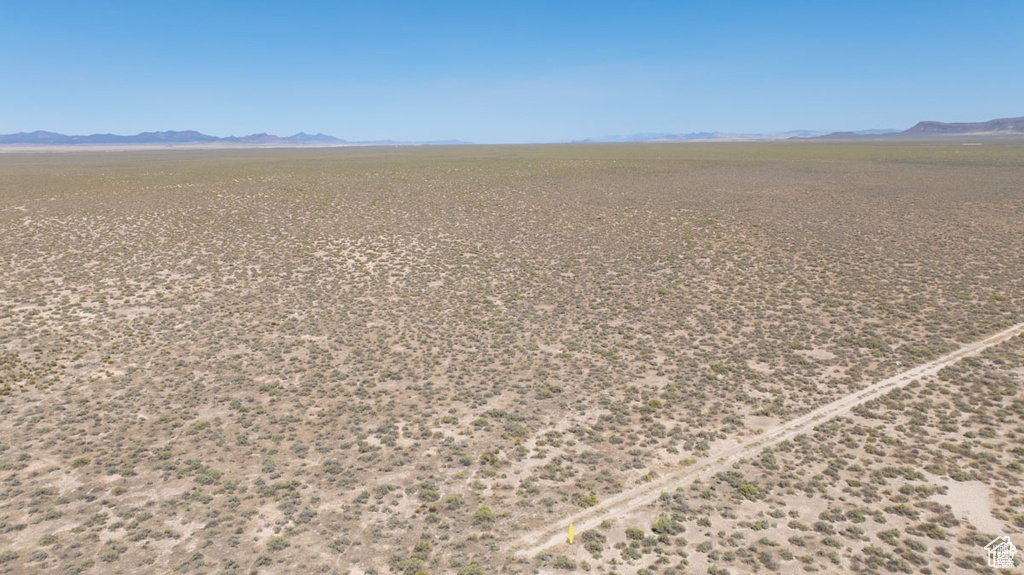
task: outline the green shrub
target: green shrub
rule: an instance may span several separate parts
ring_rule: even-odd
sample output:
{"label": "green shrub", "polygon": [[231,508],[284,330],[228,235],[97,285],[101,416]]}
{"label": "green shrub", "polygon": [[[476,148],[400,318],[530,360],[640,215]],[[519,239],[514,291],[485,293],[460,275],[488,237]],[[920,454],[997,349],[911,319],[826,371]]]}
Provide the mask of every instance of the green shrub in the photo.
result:
{"label": "green shrub", "polygon": [[474,524],[486,529],[492,527],[496,520],[495,514],[487,506],[482,506],[474,513],[473,520]]}
{"label": "green shrub", "polygon": [[290,546],[290,544],[285,537],[279,536],[274,536],[269,539],[266,544],[266,548],[270,551],[279,551],[284,549]]}
{"label": "green shrub", "polygon": [[754,485],[749,483],[742,483],[738,488],[739,493],[749,500],[754,500],[759,496],[759,492],[758,488]]}
{"label": "green shrub", "polygon": [[931,539],[942,540],[946,539],[948,533],[938,525],[934,523],[924,523],[915,527]]}
{"label": "green shrub", "polygon": [[433,550],[433,548],[429,540],[421,539],[415,544],[412,555],[414,557],[423,560],[427,559]]}
{"label": "green shrub", "polygon": [[484,575],[483,569],[477,562],[473,561],[472,562],[459,568],[458,575]]}
{"label": "green shrub", "polygon": [[642,555],[638,547],[633,546],[629,546],[621,550],[621,555],[623,559],[627,561],[641,559]]}
{"label": "green shrub", "polygon": [[563,555],[559,555],[561,556],[556,557],[553,563],[553,567],[556,569],[565,570],[569,570],[571,571],[576,569],[576,564],[574,561]]}
{"label": "green shrub", "polygon": [[654,533],[661,534],[671,534],[675,532],[676,528],[675,522],[669,518],[662,515],[658,520],[653,523],[651,529]]}
{"label": "green shrub", "polygon": [[598,500],[595,494],[591,493],[587,494],[577,492],[572,495],[571,499],[572,503],[580,507],[585,508],[593,507],[598,504]]}
{"label": "green shrub", "polygon": [[807,525],[795,520],[788,522],[789,528],[801,531],[808,531],[811,529]]}
{"label": "green shrub", "polygon": [[118,560],[121,554],[127,551],[127,546],[120,542],[110,541],[99,555],[100,560],[106,562],[112,562]]}
{"label": "green shrub", "polygon": [[599,558],[604,547],[604,543],[607,542],[607,538],[602,534],[596,531],[587,531],[580,535],[584,543],[584,548],[591,553],[594,558]]}

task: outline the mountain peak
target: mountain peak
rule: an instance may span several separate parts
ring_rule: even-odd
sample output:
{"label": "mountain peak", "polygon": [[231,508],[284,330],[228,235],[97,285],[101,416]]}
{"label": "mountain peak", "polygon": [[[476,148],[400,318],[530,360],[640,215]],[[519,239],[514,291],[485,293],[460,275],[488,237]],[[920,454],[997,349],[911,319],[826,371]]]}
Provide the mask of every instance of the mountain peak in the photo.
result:
{"label": "mountain peak", "polygon": [[1024,116],[1014,118],[1007,118],[995,119],[984,122],[952,123],[946,123],[934,121],[923,121],[901,133],[909,135],[1001,135],[1024,134]]}
{"label": "mountain peak", "polygon": [[835,132],[819,137],[829,139],[898,138],[930,138],[960,136],[975,136],[979,137],[1002,136],[1020,137],[1024,135],[1024,117],[994,119],[984,122],[956,123],[947,123],[935,121],[922,121],[907,130],[901,131],[886,132],[877,130],[868,130],[860,132]]}

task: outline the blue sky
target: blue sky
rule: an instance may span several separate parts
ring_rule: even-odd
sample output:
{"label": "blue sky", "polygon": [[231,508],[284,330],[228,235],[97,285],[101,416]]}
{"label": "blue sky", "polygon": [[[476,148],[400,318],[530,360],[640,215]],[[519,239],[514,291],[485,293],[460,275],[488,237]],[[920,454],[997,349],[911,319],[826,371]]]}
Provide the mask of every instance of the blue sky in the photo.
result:
{"label": "blue sky", "polygon": [[193,129],[219,136],[270,133],[323,132],[351,140],[379,139],[422,140],[455,138],[483,143],[557,141],[642,132],[833,130],[908,127],[919,120],[974,121],[1024,114],[1024,1],[753,2],[563,1],[488,2],[484,1],[359,2],[103,1],[3,0],[0,4],[0,134],[41,129],[73,134]]}

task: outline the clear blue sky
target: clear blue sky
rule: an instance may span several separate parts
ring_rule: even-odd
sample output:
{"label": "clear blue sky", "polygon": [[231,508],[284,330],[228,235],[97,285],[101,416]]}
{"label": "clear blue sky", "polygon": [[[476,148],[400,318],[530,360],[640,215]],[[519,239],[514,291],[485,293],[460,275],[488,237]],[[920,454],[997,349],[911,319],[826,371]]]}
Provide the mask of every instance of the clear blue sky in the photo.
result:
{"label": "clear blue sky", "polygon": [[461,139],[479,142],[541,142],[643,132],[830,130],[908,127],[919,120],[968,121],[1024,115],[1024,3],[1020,1],[709,1],[386,1],[104,1],[1,0],[0,5],[0,134],[41,129],[73,134],[193,129],[219,136],[267,133],[323,132],[347,139]]}

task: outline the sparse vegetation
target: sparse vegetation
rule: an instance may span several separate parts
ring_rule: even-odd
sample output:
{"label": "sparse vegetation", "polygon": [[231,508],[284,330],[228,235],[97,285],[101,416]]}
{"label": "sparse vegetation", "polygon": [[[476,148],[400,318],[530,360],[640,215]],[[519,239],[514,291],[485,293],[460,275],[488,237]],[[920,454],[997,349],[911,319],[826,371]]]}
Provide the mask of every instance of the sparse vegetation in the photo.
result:
{"label": "sparse vegetation", "polygon": [[[758,443],[773,426],[1024,319],[1024,261],[1020,256],[1024,169],[1019,142],[983,146],[825,143],[139,152],[0,155],[0,571],[77,573],[108,569],[130,572],[342,572],[357,565],[366,573],[699,572],[921,572],[977,568],[978,550],[1002,530],[1014,537],[1024,528],[1024,339],[1017,337],[768,449]],[[677,472],[740,443],[757,448],[726,471],[663,494],[631,515],[577,533],[578,542],[536,557],[513,559],[509,546],[525,530],[553,524]],[[959,506],[980,496],[992,506],[980,516]]]}

